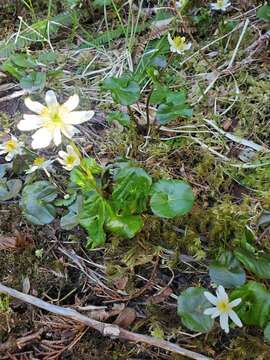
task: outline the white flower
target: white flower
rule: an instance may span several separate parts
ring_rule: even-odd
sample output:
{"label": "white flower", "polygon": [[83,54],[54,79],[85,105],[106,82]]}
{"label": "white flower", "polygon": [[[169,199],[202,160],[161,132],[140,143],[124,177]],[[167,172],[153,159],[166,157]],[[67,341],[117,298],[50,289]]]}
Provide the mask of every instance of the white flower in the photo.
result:
{"label": "white flower", "polygon": [[212,10],[221,11],[225,12],[227,9],[231,4],[229,0],[217,0],[217,2],[215,3],[211,3],[210,6]]}
{"label": "white flower", "polygon": [[175,2],[175,6],[177,9],[181,9],[182,8],[187,4],[188,0],[180,0]]}
{"label": "white flower", "polygon": [[79,105],[79,95],[73,95],[62,105],[58,103],[54,91],[48,90],[45,96],[45,101],[48,106],[45,106],[28,98],[25,99],[25,105],[32,111],[39,115],[32,115],[24,114],[24,119],[19,122],[18,128],[23,131],[29,131],[39,129],[32,135],[33,141],[31,146],[35,149],[48,147],[52,141],[57,147],[62,141],[62,134],[68,138],[71,138],[78,130],[73,125],[80,124],[92,118],[94,114],[94,111],[72,111]]}
{"label": "white flower", "polygon": [[70,171],[75,167],[79,165],[80,165],[80,158],[76,151],[75,150],[71,145],[67,145],[66,150],[68,151],[64,152],[65,151],[59,151],[59,158],[57,159],[63,166],[66,170]]}
{"label": "white flower", "polygon": [[26,174],[30,174],[38,170],[42,170],[47,174],[45,175],[50,176],[49,173],[52,167],[51,164],[54,162],[51,160],[46,160],[44,157],[40,156],[36,158],[33,163],[30,167],[26,172]]}
{"label": "white flower", "polygon": [[0,155],[5,154],[7,154],[5,158],[6,161],[10,161],[17,155],[22,155],[24,151],[23,146],[24,148],[24,143],[18,140],[15,136],[11,135],[11,139],[7,140],[7,141],[0,145]]}
{"label": "white flower", "polygon": [[212,303],[215,307],[208,308],[204,312],[205,315],[211,315],[212,318],[220,317],[220,325],[223,330],[227,333],[229,333],[229,322],[228,324],[229,317],[237,326],[242,327],[242,323],[235,311],[231,309],[241,303],[241,298],[238,298],[230,302],[227,294],[223,286],[218,286],[216,293],[217,296],[212,295],[210,292],[203,292],[208,301]]}
{"label": "white flower", "polygon": [[170,45],[170,51],[174,53],[175,52],[181,55],[182,54],[186,51],[190,49],[192,45],[191,42],[186,43],[186,41],[185,37],[183,37],[177,36],[172,39],[170,34],[168,32],[168,41]]}

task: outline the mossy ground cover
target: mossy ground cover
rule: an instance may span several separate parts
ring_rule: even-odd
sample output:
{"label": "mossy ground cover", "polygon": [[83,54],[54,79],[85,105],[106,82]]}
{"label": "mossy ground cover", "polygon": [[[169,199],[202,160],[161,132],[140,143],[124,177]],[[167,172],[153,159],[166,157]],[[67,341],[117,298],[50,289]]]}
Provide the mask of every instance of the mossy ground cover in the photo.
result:
{"label": "mossy ground cover", "polygon": [[[78,226],[69,231],[61,229],[59,219],[66,211],[58,207],[56,219],[48,225],[35,226],[26,221],[19,205],[20,195],[0,204],[0,239],[14,238],[16,232],[28,238],[15,248],[0,250],[1,282],[55,304],[74,307],[104,321],[114,322],[121,311],[112,312],[114,305],[121,304],[136,311],[136,319],[127,325],[130,330],[156,336],[217,359],[269,359],[270,348],[260,328],[255,326],[233,327],[228,335],[223,333],[216,322],[213,330],[205,334],[188,330],[177,315],[177,298],[186,288],[200,286],[210,289],[213,284],[208,273],[209,264],[225,251],[233,251],[252,233],[252,244],[259,254],[270,252],[268,224],[270,203],[269,112],[270,87],[269,82],[269,22],[255,16],[262,1],[232,1],[232,5],[225,13],[210,11],[209,1],[188,1],[182,13],[173,2],[129,2],[78,1],[46,2],[12,1],[0,6],[0,57],[2,68],[0,75],[0,129],[3,140],[11,132],[27,142],[28,134],[20,134],[16,126],[26,110],[23,99],[29,91],[36,100],[43,101],[45,90],[54,89],[61,102],[74,93],[79,93],[81,108],[94,109],[95,115],[91,120],[79,126],[80,132],[76,137],[78,147],[84,155],[92,157],[103,167],[123,160],[134,161],[156,180],[169,178],[187,181],[192,187],[196,202],[188,215],[171,219],[161,219],[148,212],[143,214],[144,228],[131,239],[109,234],[105,245],[90,250],[86,248],[86,232]],[[159,350],[99,337],[93,332],[75,324],[62,321],[17,301],[0,296],[0,359],[179,359],[183,357]],[[192,117],[177,117],[167,125],[156,122],[156,105],[146,102],[151,90],[146,80],[148,72],[154,71],[143,62],[150,50],[161,48],[157,66],[159,79],[172,91],[186,91],[188,104],[194,109]],[[107,78],[120,75],[131,71],[144,89],[139,100],[130,106],[117,106],[110,94],[101,84]],[[192,49],[181,55],[170,56],[167,40],[167,33],[184,35],[192,44]],[[107,114],[115,109],[135,117],[128,127],[108,121]],[[7,61],[17,54],[24,54],[37,61],[37,66],[17,64],[7,68]],[[51,174],[51,180],[63,191],[68,178],[59,165]],[[112,315],[93,314],[86,309],[88,305],[105,306]],[[248,280],[260,281],[269,290],[268,276],[262,279],[248,268],[246,272]],[[27,163],[13,161],[13,171],[23,181],[22,169],[27,169]],[[18,347],[13,341],[39,331],[40,335]],[[49,158],[53,156],[53,149],[47,148],[42,154]],[[43,172],[34,175],[32,179],[48,179]],[[37,77],[33,72],[46,75]]]}

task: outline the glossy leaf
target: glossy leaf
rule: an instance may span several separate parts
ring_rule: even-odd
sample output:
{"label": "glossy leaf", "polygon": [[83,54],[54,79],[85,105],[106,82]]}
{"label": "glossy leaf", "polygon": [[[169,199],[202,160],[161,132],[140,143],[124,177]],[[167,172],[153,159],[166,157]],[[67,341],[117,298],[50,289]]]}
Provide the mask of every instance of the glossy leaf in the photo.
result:
{"label": "glossy leaf", "polygon": [[111,232],[130,239],[134,237],[141,229],[143,226],[143,222],[141,217],[139,216],[134,215],[132,216],[116,216],[112,218],[107,222],[106,226]]}
{"label": "glossy leaf", "polygon": [[19,193],[22,187],[22,181],[19,179],[14,179],[8,180],[5,178],[0,178],[0,201],[6,201],[16,197]]}
{"label": "glossy leaf", "polygon": [[25,186],[22,192],[21,206],[23,210],[23,213],[27,220],[36,225],[41,225],[48,224],[54,220],[56,214],[55,207],[51,204],[57,196],[56,187],[47,181],[38,181],[34,183],[26,186]]}
{"label": "glossy leaf", "polygon": [[106,202],[99,193],[95,191],[90,191],[83,202],[82,211],[80,212],[79,219],[80,225],[84,227],[87,231],[89,236],[88,238],[87,247],[94,247],[104,245],[106,238],[104,230],[105,221],[107,216],[107,206]]}
{"label": "glossy leaf", "polygon": [[20,79],[20,85],[22,89],[27,90],[31,92],[37,90],[43,90],[45,86],[46,82],[46,73],[44,72],[38,72],[34,71],[29,74],[25,76]]}
{"label": "glossy leaf", "polygon": [[199,332],[206,332],[210,331],[213,325],[214,321],[210,316],[203,314],[204,310],[213,306],[206,298],[204,295],[206,289],[199,287],[190,287],[181,293],[178,299],[178,314],[181,318],[182,323],[186,326],[189,330]]}
{"label": "glossy leaf", "polygon": [[64,230],[70,230],[76,226],[79,225],[80,221],[80,215],[82,211],[83,200],[82,196],[78,196],[76,200],[73,204],[68,207],[68,212],[66,215],[61,218],[60,225]]}
{"label": "glossy leaf", "polygon": [[118,78],[114,77],[108,78],[104,81],[103,85],[106,90],[110,90],[113,99],[116,103],[124,105],[130,105],[134,103],[139,99],[140,95],[140,89],[139,84],[135,81],[126,76],[122,76],[124,77]]}
{"label": "glossy leaf", "polygon": [[222,253],[218,258],[209,265],[209,273],[211,280],[218,285],[221,285],[226,288],[231,288],[238,287],[244,284],[246,280],[246,276],[245,272],[240,265],[239,261],[235,258],[231,252],[227,251]]}
{"label": "glossy leaf", "polygon": [[134,167],[127,167],[120,170],[117,175],[115,179],[115,184],[112,195],[111,199],[112,207],[115,209],[116,213],[124,215],[139,214],[146,209],[146,204],[150,191],[152,180],[150,176],[143,169]]}
{"label": "glossy leaf", "polygon": [[234,251],[234,253],[237,259],[250,271],[257,275],[259,278],[264,279],[270,279],[270,255],[266,254],[259,254],[253,253],[245,249],[239,248]]}
{"label": "glossy leaf", "polygon": [[237,309],[237,313],[243,322],[247,325],[257,325],[264,329],[266,324],[269,319],[270,311],[270,294],[263,285],[255,281],[251,281],[246,284],[232,291],[230,295],[230,299],[242,298],[242,300],[240,304]]}
{"label": "glossy leaf", "polygon": [[194,196],[190,185],[183,181],[177,180],[161,180],[156,183],[152,186],[150,205],[152,210],[154,214],[160,217],[167,218],[172,218],[177,216],[181,216],[187,214],[192,208],[194,201]]}

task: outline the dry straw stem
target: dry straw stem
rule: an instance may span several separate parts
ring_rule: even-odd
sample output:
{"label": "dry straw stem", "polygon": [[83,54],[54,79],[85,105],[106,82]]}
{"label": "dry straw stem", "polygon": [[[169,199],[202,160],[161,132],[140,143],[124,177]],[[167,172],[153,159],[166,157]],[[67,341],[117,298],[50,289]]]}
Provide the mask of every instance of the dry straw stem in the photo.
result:
{"label": "dry straw stem", "polygon": [[183,348],[177,345],[161,339],[128,331],[116,325],[104,323],[90,318],[81,314],[75,310],[70,308],[66,308],[48,303],[34,296],[28,295],[6,286],[0,283],[0,293],[2,293],[52,313],[72,319],[85,325],[97,331],[102,335],[138,343],[142,343],[182,355],[195,360],[213,360],[213,359],[192,351]]}

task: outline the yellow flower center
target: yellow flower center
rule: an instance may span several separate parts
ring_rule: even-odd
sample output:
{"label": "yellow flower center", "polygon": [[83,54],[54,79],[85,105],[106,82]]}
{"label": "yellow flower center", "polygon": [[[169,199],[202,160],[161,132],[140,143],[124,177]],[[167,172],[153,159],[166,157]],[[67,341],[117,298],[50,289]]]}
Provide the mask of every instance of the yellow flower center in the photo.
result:
{"label": "yellow flower center", "polygon": [[229,302],[225,300],[221,300],[217,302],[216,306],[218,310],[222,313],[225,313],[229,311],[230,309]]}
{"label": "yellow flower center", "polygon": [[173,40],[174,43],[177,48],[180,49],[185,45],[185,37],[176,36]]}
{"label": "yellow flower center", "polygon": [[11,152],[15,150],[16,150],[17,146],[17,142],[15,140],[12,139],[8,140],[5,144],[5,149],[7,152]]}
{"label": "yellow flower center", "polygon": [[224,0],[217,0],[217,5],[219,8],[223,8],[224,6]]}
{"label": "yellow flower center", "polygon": [[45,158],[41,156],[39,157],[38,157],[34,160],[33,165],[36,166],[40,166],[45,162]]}
{"label": "yellow flower center", "polygon": [[73,165],[73,164],[76,160],[76,158],[74,154],[69,154],[66,158],[65,163],[66,161],[66,165]]}
{"label": "yellow flower center", "polygon": [[64,116],[65,118],[65,112],[66,114],[65,108],[60,105],[54,105],[45,108],[40,115],[45,121],[44,127],[45,127],[50,130],[54,130],[55,128],[59,128],[61,129],[65,127]]}

